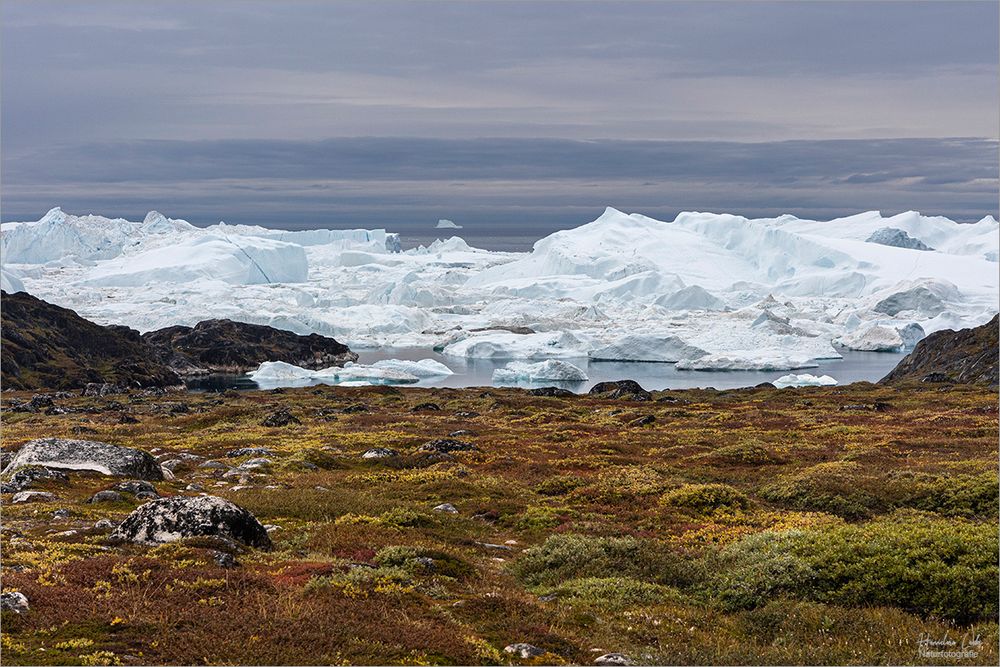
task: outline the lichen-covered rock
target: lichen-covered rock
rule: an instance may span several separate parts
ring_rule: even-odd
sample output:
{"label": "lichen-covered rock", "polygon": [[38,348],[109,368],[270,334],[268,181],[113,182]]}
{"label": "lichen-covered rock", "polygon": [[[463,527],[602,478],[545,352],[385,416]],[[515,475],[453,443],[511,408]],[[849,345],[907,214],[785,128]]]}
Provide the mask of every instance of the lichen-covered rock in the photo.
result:
{"label": "lichen-covered rock", "polygon": [[[0,493],[15,493],[30,487],[38,480],[51,480],[63,482],[67,482],[69,478],[66,474],[59,471],[39,466],[26,466],[13,473],[8,480],[0,485]],[[10,459],[13,461],[14,457]]]}
{"label": "lichen-covered rock", "polygon": [[277,427],[286,426],[290,424],[299,424],[302,422],[296,417],[286,408],[282,407],[267,416],[261,423],[263,426],[272,427]]}
{"label": "lichen-covered rock", "polygon": [[593,664],[603,666],[627,666],[635,664],[626,655],[619,653],[610,653],[599,656],[595,660]]}
{"label": "lichen-covered rock", "polygon": [[56,496],[53,494],[48,492],[34,491],[22,491],[13,495],[11,502],[14,504],[41,502],[50,502],[56,500]]}
{"label": "lichen-covered rock", "polygon": [[507,646],[503,649],[507,653],[522,659],[527,659],[544,655],[546,651],[528,643],[515,643]]}
{"label": "lichen-covered rock", "polygon": [[193,497],[176,496],[152,501],[141,506],[131,513],[110,536],[114,540],[147,543],[166,543],[189,537],[216,536],[233,540],[256,548],[269,549],[272,544],[266,530],[250,512],[227,500],[216,496],[201,496]]}
{"label": "lichen-covered rock", "polygon": [[163,480],[163,472],[153,456],[145,452],[136,449],[94,441],[56,438],[45,438],[27,442],[20,450],[3,472],[10,473],[25,466],[34,465],[66,470],[88,470],[111,476],[119,476],[150,480]]}
{"label": "lichen-covered rock", "polygon": [[397,456],[397,452],[389,448],[377,447],[365,451],[362,455],[362,459],[379,459]]}
{"label": "lichen-covered rock", "polygon": [[143,480],[127,480],[118,483],[111,488],[121,493],[127,493],[139,497],[159,497],[156,489],[150,482]]}
{"label": "lichen-covered rock", "polygon": [[27,598],[24,594],[17,591],[0,593],[0,610],[5,611],[12,611],[19,614],[29,611],[29,603]]}
{"label": "lichen-covered rock", "polygon": [[465,442],[453,439],[444,438],[430,441],[421,446],[418,451],[424,452],[445,453],[451,453],[457,451],[470,451],[478,449],[475,445]]}
{"label": "lichen-covered rock", "polygon": [[104,490],[96,493],[89,499],[88,503],[92,504],[106,502],[120,502],[124,500],[124,496],[120,493],[114,490]]}

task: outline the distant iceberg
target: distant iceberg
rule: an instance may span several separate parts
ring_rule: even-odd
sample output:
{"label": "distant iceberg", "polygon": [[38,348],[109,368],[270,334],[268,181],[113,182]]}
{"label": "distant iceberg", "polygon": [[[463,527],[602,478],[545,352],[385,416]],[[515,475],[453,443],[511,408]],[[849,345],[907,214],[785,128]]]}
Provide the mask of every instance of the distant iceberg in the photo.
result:
{"label": "distant iceberg", "polygon": [[436,225],[436,229],[461,229],[464,227],[457,224],[450,220],[446,219],[440,219]]}

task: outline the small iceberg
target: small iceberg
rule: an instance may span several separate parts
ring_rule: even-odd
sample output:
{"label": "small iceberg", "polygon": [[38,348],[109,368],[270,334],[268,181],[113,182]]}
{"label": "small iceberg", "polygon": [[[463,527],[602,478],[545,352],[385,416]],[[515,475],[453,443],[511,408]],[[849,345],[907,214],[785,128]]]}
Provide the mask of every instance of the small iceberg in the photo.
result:
{"label": "small iceberg", "polygon": [[492,379],[494,383],[508,383],[550,381],[573,382],[585,381],[589,379],[585,372],[576,366],[567,362],[556,360],[548,360],[536,363],[514,362],[508,363],[505,368],[493,370]]}
{"label": "small iceberg", "polygon": [[425,359],[417,361],[390,359],[376,362],[371,365],[356,364],[349,362],[342,366],[334,366],[317,370],[311,370],[283,362],[263,362],[256,371],[247,374],[252,380],[262,386],[272,387],[281,386],[302,386],[316,382],[326,384],[345,386],[364,386],[388,384],[414,384],[425,378],[440,377],[454,374],[448,367],[432,359]]}
{"label": "small iceberg", "polygon": [[817,376],[810,374],[787,374],[777,379],[773,383],[776,388],[802,387],[817,386],[830,386],[837,385],[838,381],[829,375]]}
{"label": "small iceberg", "polygon": [[463,225],[459,225],[450,220],[446,219],[440,219],[437,224],[435,228],[438,229],[462,229]]}

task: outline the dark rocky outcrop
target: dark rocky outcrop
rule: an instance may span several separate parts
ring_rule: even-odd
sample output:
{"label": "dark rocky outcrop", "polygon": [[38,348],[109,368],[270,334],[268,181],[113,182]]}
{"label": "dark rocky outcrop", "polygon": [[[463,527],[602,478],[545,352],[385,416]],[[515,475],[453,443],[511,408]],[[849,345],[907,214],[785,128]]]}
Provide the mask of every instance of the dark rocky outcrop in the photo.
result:
{"label": "dark rocky outcrop", "polygon": [[249,324],[223,319],[212,319],[200,322],[193,327],[173,326],[143,334],[142,339],[154,349],[159,360],[166,364],[181,376],[202,375],[212,373],[243,373],[257,369],[262,362],[280,361],[308,368],[322,368],[357,360],[357,355],[335,339],[315,334],[305,336],[263,325]]}
{"label": "dark rocky outcrop", "polygon": [[13,459],[3,472],[7,474],[26,466],[38,466],[49,468],[68,470],[86,470],[102,474],[148,480],[163,480],[163,472],[153,456],[141,450],[95,441],[54,438],[46,438],[31,441],[22,446]]}
{"label": "dark rocky outcrop", "polygon": [[593,395],[599,395],[603,398],[622,399],[636,401],[648,401],[652,400],[652,395],[633,380],[621,380],[617,381],[609,381],[597,383],[590,389],[589,393]]}
{"label": "dark rocky outcrop", "polygon": [[43,301],[24,292],[9,294],[3,291],[0,325],[0,378],[4,389],[79,389],[92,383],[130,388],[180,386],[181,381],[177,374],[158,360],[136,331],[122,326],[102,326],[86,320],[73,311]]}
{"label": "dark rocky outcrop", "polygon": [[996,316],[988,323],[979,327],[956,331],[944,330],[933,333],[917,343],[912,352],[901,360],[894,370],[881,380],[880,384],[891,384],[909,381],[935,383],[946,382],[997,385],[1000,368],[998,340],[1000,336],[1000,316]]}
{"label": "dark rocky outcrop", "polygon": [[144,543],[166,543],[189,537],[204,537],[213,536],[231,540],[253,547],[267,549],[271,548],[271,541],[265,528],[250,512],[223,498],[212,496],[201,496],[193,497],[175,496],[151,501],[139,507],[124,520],[110,536],[111,540]]}

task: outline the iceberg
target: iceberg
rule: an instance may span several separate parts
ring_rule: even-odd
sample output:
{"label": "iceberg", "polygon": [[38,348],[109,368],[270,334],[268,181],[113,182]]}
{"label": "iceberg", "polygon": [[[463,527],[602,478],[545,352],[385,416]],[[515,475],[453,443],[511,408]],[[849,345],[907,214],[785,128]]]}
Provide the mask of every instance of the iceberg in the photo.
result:
{"label": "iceberg", "polygon": [[809,374],[803,374],[799,375],[793,374],[787,374],[777,379],[773,383],[776,388],[800,387],[815,386],[831,386],[839,384],[837,380],[828,375],[819,376],[819,377]]}
{"label": "iceberg", "polygon": [[411,375],[420,378],[432,378],[452,375],[455,373],[448,366],[432,359],[425,359],[417,361],[412,361],[393,359],[377,361],[370,366],[373,368],[391,370]]}
{"label": "iceberg", "polygon": [[688,344],[678,337],[671,335],[626,335],[609,344],[594,349],[589,352],[590,359],[596,361],[629,361],[673,363],[683,359],[696,358],[706,355],[706,351]]}
{"label": "iceberg", "polygon": [[508,363],[505,368],[493,370],[492,379],[494,383],[509,383],[549,381],[570,382],[579,382],[588,380],[588,377],[584,371],[576,366],[567,362],[556,360],[548,360],[537,363],[513,362]]}
{"label": "iceberg", "polygon": [[462,229],[463,227],[457,224],[450,220],[446,219],[440,219],[437,224],[435,228],[438,229]]}
{"label": "iceberg", "polygon": [[[833,343],[868,349],[911,343],[925,332],[980,325],[992,319],[1000,294],[1000,225],[989,215],[972,225],[912,212],[886,217],[874,211],[825,222],[788,216],[754,219],[733,215],[686,211],[669,222],[609,208],[594,221],[540,238],[529,253],[495,252],[474,248],[457,236],[401,252],[398,235],[379,229],[289,231],[223,222],[204,229],[153,211],[139,222],[52,210],[37,221],[0,224],[4,287],[25,286],[35,295],[102,324],[121,324],[143,331],[178,324],[192,324],[211,316],[333,336],[353,347],[434,347],[450,358],[522,361],[609,359],[677,362],[677,368],[790,370],[814,365],[817,359],[837,357]],[[391,368],[414,378],[430,369],[398,366]],[[920,243],[928,249],[900,247]]]}
{"label": "iceberg", "polygon": [[147,250],[134,255],[125,255],[103,263],[93,269],[83,283],[93,286],[141,286],[151,283],[185,283],[200,280],[216,280],[235,285],[306,282],[308,275],[308,263],[303,247],[294,244],[257,237],[237,237],[197,236],[174,244]]}
{"label": "iceberg", "polygon": [[481,359],[538,359],[561,358],[586,358],[588,355],[585,342],[570,333],[560,332],[529,334],[517,334],[504,331],[489,331],[481,333],[473,334],[445,346],[441,353],[451,356]]}
{"label": "iceberg", "polygon": [[392,359],[379,361],[371,365],[356,364],[348,361],[343,367],[336,366],[315,370],[311,370],[283,362],[262,362],[258,369],[247,374],[254,381],[262,386],[308,385],[316,382],[327,384],[346,386],[363,386],[385,384],[410,384],[419,382],[422,378],[437,377],[453,374],[446,366],[430,359],[415,362]]}
{"label": "iceberg", "polygon": [[247,374],[254,381],[260,383],[299,383],[307,384],[312,380],[314,372],[308,369],[284,362],[262,362],[258,369]]}
{"label": "iceberg", "polygon": [[677,362],[675,366],[678,370],[719,371],[765,371],[788,370],[815,367],[819,365],[811,358],[790,356],[780,351],[742,352],[737,351],[729,354],[710,354],[694,359],[684,359]]}

